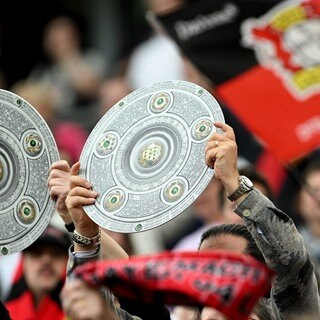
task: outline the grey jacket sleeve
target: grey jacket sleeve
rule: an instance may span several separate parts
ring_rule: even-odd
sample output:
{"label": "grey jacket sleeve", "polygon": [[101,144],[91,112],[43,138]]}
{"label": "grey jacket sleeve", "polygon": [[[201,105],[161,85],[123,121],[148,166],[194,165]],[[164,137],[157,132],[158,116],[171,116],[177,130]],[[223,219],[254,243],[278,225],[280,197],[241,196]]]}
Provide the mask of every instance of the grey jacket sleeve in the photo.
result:
{"label": "grey jacket sleeve", "polygon": [[304,244],[302,236],[298,232],[291,218],[283,212],[275,207],[274,204],[259,191],[254,189],[240,205],[234,210],[238,215],[242,217],[245,225],[249,230],[262,253],[268,266],[276,272],[276,276],[272,287],[271,298],[278,308],[284,319],[288,319],[293,315],[304,313],[320,315],[320,305],[317,282],[314,271],[314,267],[310,260]]}
{"label": "grey jacket sleeve", "polygon": [[68,280],[72,279],[74,270],[77,266],[85,263],[91,261],[100,260],[101,256],[100,249],[100,245],[95,249],[93,250],[81,253],[77,253],[73,251],[74,249],[73,244],[69,249],[68,254],[67,273],[66,271],[67,276],[67,280]]}
{"label": "grey jacket sleeve", "polygon": [[[100,246],[96,249],[89,252],[73,253],[73,246],[71,246],[69,250],[69,256],[67,266],[67,281],[73,278],[72,272],[77,266],[90,261],[99,260],[101,256],[100,250]],[[118,320],[142,320],[135,316],[130,315],[129,313],[122,309],[116,306],[116,299],[112,293],[106,288],[101,291],[104,296],[107,304],[116,316]]]}

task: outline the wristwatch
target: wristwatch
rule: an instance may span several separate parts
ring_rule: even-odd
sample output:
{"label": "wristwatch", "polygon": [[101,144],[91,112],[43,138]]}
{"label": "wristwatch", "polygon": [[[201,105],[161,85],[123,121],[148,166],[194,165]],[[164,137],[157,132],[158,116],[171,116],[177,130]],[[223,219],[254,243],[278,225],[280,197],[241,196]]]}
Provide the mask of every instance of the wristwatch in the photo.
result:
{"label": "wristwatch", "polygon": [[244,194],[251,191],[253,188],[254,187],[252,181],[248,178],[245,176],[239,176],[239,180],[240,184],[238,188],[230,195],[228,197],[229,200],[234,201],[241,197]]}

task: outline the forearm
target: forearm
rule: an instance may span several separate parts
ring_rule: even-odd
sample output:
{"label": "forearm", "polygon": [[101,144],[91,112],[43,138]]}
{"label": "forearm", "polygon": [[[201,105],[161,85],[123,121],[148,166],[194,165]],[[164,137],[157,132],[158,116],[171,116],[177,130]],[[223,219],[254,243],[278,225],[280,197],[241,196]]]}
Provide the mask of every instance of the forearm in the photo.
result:
{"label": "forearm", "polygon": [[302,237],[298,232],[291,218],[274,206],[274,204],[257,190],[253,190],[247,196],[238,206],[235,211],[243,218],[244,223],[252,235],[256,243],[263,255],[268,266],[276,272],[276,276],[272,288],[272,296],[281,311],[284,315],[289,314],[302,312],[307,309],[310,313],[315,313],[319,312],[320,305],[316,279],[313,266],[308,256]]}
{"label": "forearm", "polygon": [[[245,225],[246,225],[264,256],[268,265],[279,273],[283,268],[287,269],[293,267],[294,263],[299,263],[301,268],[308,258],[307,252],[303,242],[302,236],[298,232],[291,218],[274,206],[274,204],[259,191],[256,189],[246,195],[243,201],[239,203],[235,210],[238,215],[242,217]],[[297,257],[299,261],[294,261],[293,256]]]}
{"label": "forearm", "polygon": [[102,258],[107,260],[120,259],[124,259],[129,258],[128,254],[125,251],[116,241],[102,230],[101,233],[101,250]]}

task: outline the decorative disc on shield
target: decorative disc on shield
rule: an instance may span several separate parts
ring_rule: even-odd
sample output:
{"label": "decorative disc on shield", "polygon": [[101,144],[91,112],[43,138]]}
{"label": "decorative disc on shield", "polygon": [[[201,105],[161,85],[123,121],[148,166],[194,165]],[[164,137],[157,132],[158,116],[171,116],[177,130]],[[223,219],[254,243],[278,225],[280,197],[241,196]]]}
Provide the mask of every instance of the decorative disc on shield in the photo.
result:
{"label": "decorative disc on shield", "polygon": [[213,125],[214,121],[224,122],[224,117],[219,105],[209,92],[197,85],[184,81],[169,81],[155,84],[150,87],[137,90],[125,97],[105,114],[92,131],[85,145],[80,158],[81,166],[80,174],[93,184],[93,189],[100,194],[94,204],[84,208],[89,217],[102,227],[114,231],[128,233],[144,231],[162,225],[175,217],[193,203],[206,187],[214,175],[214,171],[206,166],[205,159],[205,148],[208,137],[217,130]]}
{"label": "decorative disc on shield", "polygon": [[25,100],[13,93],[5,90],[0,90],[0,209],[0,255],[6,255],[23,250],[36,240],[48,225],[54,212],[54,203],[51,199],[47,186],[48,171],[52,162],[59,160],[58,150],[51,132],[41,115]]}

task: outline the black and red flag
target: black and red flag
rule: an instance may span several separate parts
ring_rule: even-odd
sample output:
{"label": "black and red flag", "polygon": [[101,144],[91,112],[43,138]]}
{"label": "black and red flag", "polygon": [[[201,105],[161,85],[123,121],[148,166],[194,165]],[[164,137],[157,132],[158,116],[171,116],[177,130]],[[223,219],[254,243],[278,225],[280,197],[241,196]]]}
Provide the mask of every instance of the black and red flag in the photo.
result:
{"label": "black and red flag", "polygon": [[186,2],[185,6],[156,18],[166,31],[177,43],[183,52],[214,84],[214,94],[227,111],[226,122],[233,126],[233,119],[228,120],[228,111],[238,119],[246,130],[259,138],[261,149],[257,153],[257,158],[253,159],[247,137],[237,134],[240,153],[253,162],[259,161],[262,149],[269,150],[278,163],[285,165],[307,155],[320,145],[320,0],[292,0],[286,1],[264,0],[199,0]]}

